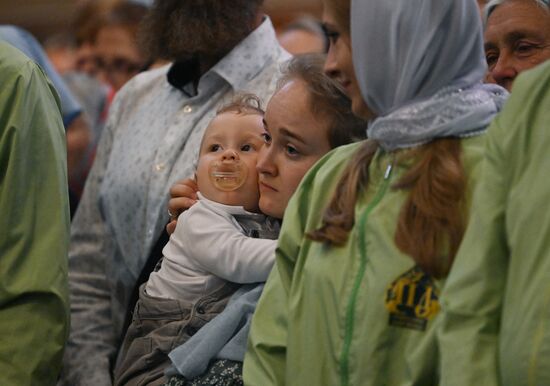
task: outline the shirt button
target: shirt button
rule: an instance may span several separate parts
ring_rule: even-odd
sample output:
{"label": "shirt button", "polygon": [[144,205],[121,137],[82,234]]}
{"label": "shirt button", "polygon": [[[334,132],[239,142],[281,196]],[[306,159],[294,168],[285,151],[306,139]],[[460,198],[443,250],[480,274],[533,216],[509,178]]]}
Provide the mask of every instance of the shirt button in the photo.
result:
{"label": "shirt button", "polygon": [[193,110],[191,106],[187,105],[186,105],[183,110],[183,112],[187,114],[192,112]]}
{"label": "shirt button", "polygon": [[163,170],[164,170],[165,166],[165,164],[163,163],[159,163],[154,166],[156,167],[154,167],[157,172],[159,172]]}

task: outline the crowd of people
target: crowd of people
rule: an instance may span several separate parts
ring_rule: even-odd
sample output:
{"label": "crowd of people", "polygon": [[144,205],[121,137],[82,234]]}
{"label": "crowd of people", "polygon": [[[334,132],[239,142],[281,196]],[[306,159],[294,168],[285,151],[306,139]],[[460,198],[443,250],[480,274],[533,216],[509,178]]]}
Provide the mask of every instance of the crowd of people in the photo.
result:
{"label": "crowd of people", "polygon": [[322,20],[302,17],[277,32],[259,0],[99,0],[86,2],[76,16],[74,37],[58,36],[41,44],[24,29],[0,25],[0,321],[0,384],[10,385],[105,386],[292,385],[455,385],[520,386],[550,384],[550,189],[545,177],[550,167],[550,6],[549,0],[323,0]]}

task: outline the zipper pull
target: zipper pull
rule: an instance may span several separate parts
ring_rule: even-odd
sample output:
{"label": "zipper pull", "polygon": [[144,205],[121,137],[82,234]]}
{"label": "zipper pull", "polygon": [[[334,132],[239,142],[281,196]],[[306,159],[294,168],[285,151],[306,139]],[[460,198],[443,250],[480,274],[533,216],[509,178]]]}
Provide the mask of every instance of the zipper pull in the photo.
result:
{"label": "zipper pull", "polygon": [[384,180],[387,180],[390,176],[393,166],[393,162],[389,164],[388,165],[384,174]]}

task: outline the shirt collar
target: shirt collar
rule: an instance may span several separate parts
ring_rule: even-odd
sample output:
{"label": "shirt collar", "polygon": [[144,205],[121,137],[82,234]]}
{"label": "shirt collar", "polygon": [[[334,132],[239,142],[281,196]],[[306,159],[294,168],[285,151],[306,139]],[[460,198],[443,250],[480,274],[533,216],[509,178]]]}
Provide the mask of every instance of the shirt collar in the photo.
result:
{"label": "shirt collar", "polygon": [[172,64],[169,69],[167,73],[167,79],[169,84],[183,92],[190,97],[196,95],[196,90],[194,90],[193,79],[195,79],[195,75],[198,74],[199,70],[198,62],[195,58],[187,61],[177,61]]}
{"label": "shirt collar", "polygon": [[[277,57],[282,49],[278,43],[272,23],[269,17],[265,16],[261,24],[236,46],[223,58],[201,77],[201,79],[205,77],[210,73],[214,73],[225,80],[234,90],[240,90],[245,89],[247,85],[265,66],[268,61],[273,60]],[[187,86],[193,79],[193,74],[196,74],[198,70],[198,63],[194,60],[183,62],[175,62],[170,68],[167,74],[168,82],[174,87],[191,96]]]}

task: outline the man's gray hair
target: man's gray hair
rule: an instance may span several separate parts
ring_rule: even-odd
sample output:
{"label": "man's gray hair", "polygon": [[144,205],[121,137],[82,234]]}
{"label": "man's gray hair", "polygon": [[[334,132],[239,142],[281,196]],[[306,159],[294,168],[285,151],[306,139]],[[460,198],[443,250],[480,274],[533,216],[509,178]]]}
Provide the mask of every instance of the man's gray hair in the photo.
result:
{"label": "man's gray hair", "polygon": [[[490,15],[498,6],[506,2],[512,0],[491,0],[484,6],[483,17],[483,21],[484,29],[487,25],[487,22]],[[550,11],[550,0],[530,0],[535,2],[538,6],[547,11]]]}

